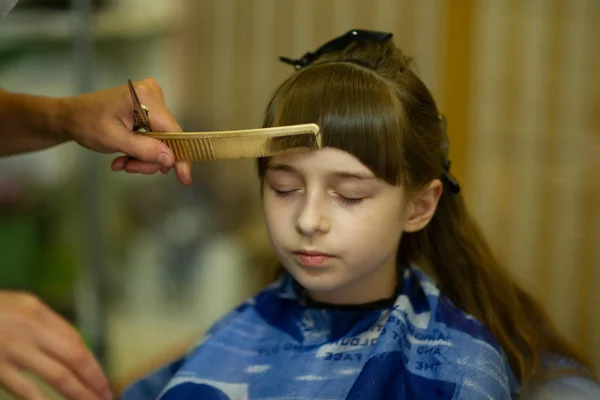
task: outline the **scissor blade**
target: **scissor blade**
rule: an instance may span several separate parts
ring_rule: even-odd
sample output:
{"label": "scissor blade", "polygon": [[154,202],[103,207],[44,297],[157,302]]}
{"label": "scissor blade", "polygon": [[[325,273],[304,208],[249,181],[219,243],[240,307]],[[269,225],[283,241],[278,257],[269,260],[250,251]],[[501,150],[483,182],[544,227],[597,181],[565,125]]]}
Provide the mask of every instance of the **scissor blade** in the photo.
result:
{"label": "scissor blade", "polygon": [[134,109],[139,110],[137,109],[141,110],[141,103],[134,88],[132,81],[129,79],[128,78],[128,83],[130,92],[132,99],[134,107]]}
{"label": "scissor blade", "polygon": [[150,122],[148,116],[148,112],[146,108],[142,105],[132,83],[130,79],[128,79],[128,83],[130,92],[132,98],[134,111],[134,125],[133,130],[139,132],[151,132]]}

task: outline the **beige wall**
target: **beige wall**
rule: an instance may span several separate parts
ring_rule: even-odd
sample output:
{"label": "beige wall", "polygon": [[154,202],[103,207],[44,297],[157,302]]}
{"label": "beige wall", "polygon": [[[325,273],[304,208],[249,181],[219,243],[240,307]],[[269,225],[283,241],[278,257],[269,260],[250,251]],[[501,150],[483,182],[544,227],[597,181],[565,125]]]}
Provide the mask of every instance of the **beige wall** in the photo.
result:
{"label": "beige wall", "polygon": [[[543,300],[564,333],[590,352],[600,366],[600,138],[600,2],[596,0],[468,0],[464,1],[432,0],[189,0],[188,21],[192,34],[176,45],[185,56],[179,76],[187,106],[185,120],[189,127],[227,129],[258,126],[263,109],[274,87],[293,71],[276,60],[281,55],[295,57],[352,28],[367,28],[394,32],[397,44],[415,58],[422,76],[438,100],[441,110],[448,116],[454,166],[473,211],[500,257],[522,282]],[[216,172],[241,174],[253,180],[254,174],[248,163],[221,164]]]}
{"label": "beige wall", "polygon": [[593,0],[559,1],[548,0],[522,1],[487,1],[476,1],[474,9],[473,50],[470,57],[471,69],[465,166],[465,180],[472,209],[500,255],[523,283],[540,297],[565,334],[577,342],[600,363],[600,298],[597,294],[600,286],[600,99],[599,58],[600,40],[600,2]]}

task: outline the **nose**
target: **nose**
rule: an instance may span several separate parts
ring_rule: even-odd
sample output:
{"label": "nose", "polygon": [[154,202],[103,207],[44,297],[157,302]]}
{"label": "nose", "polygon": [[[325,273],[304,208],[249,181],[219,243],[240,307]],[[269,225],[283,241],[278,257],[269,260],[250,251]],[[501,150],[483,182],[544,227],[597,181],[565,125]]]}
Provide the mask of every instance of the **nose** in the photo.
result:
{"label": "nose", "polygon": [[322,234],[328,232],[330,228],[330,221],[327,212],[327,204],[316,194],[312,195],[306,195],[298,215],[296,222],[296,228],[299,233],[305,236],[313,236],[317,234]]}

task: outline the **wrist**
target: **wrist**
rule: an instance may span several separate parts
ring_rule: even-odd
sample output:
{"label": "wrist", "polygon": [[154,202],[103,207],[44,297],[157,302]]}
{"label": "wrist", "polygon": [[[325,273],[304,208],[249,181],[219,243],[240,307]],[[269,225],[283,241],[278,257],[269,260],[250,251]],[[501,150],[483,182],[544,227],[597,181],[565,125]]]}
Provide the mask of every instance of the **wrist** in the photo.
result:
{"label": "wrist", "polygon": [[65,97],[58,98],[54,98],[48,99],[50,103],[47,109],[49,111],[47,117],[47,125],[49,128],[52,135],[57,141],[62,142],[73,140],[73,106],[69,98]]}

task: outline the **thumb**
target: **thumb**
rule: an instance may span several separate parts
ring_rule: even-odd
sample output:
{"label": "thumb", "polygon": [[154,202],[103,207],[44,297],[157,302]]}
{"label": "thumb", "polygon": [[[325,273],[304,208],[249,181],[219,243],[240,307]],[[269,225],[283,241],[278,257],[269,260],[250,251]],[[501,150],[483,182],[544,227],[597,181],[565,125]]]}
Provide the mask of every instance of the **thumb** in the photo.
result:
{"label": "thumb", "polygon": [[112,146],[115,150],[138,160],[149,163],[160,164],[162,167],[169,168],[173,167],[175,163],[175,156],[172,150],[159,140],[140,134],[130,131],[123,127],[115,132],[112,142]]}

